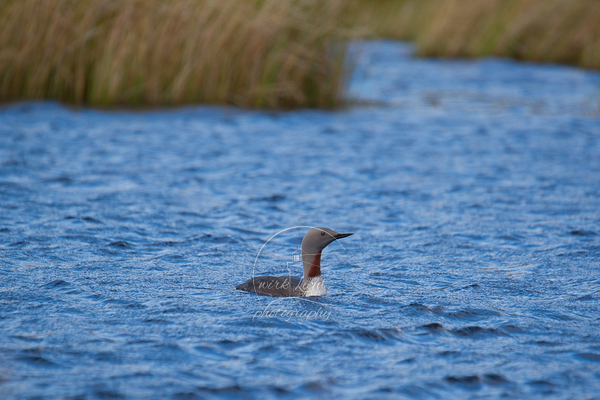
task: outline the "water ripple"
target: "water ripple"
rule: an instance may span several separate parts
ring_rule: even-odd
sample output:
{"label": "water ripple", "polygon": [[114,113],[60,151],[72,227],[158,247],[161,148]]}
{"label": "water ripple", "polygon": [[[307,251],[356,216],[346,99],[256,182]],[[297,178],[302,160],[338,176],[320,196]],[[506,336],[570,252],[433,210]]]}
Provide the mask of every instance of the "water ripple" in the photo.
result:
{"label": "water ripple", "polygon": [[[404,398],[514,398],[551,397],[594,398],[600,391],[597,369],[600,358],[600,279],[596,278],[600,263],[600,118],[589,111],[600,93],[600,74],[574,68],[489,59],[479,61],[411,59],[409,45],[376,41],[365,46],[347,95],[365,104],[336,111],[305,110],[274,112],[209,106],[147,111],[106,111],[68,108],[52,102],[17,103],[0,108],[0,314],[0,392],[4,398],[278,398],[283,397]],[[254,264],[262,244],[281,229],[312,224],[356,233],[323,253],[323,270],[329,295],[313,299],[272,299],[234,290],[254,273],[300,274],[302,267],[292,256],[302,241],[303,228],[275,237]]]}

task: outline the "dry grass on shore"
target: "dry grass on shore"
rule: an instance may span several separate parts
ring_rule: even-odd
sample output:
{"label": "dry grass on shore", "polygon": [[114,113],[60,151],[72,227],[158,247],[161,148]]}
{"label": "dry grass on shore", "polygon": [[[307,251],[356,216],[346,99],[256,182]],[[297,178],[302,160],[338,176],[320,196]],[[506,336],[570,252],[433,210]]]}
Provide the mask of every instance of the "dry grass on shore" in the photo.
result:
{"label": "dry grass on shore", "polygon": [[352,31],[339,26],[347,3],[343,0],[4,0],[0,3],[0,101],[12,101],[24,99],[56,99],[77,104],[98,105],[161,105],[191,103],[211,103],[258,107],[330,107],[338,104],[345,76],[344,71],[345,44]]}
{"label": "dry grass on shore", "polygon": [[413,40],[417,43],[418,53],[423,56],[474,57],[493,55],[535,61],[565,63],[588,68],[600,69],[600,1],[595,0],[367,0],[361,0],[362,21],[373,29],[374,35],[398,39]]}
{"label": "dry grass on shore", "polygon": [[600,69],[600,1],[593,0],[1,0],[0,5],[0,102],[30,99],[52,99],[95,106],[118,105],[163,105],[191,103],[233,104],[242,106],[282,108],[309,107],[329,108],[339,104],[347,72],[344,61],[347,40],[364,36],[363,26],[370,27],[373,36],[416,41],[419,54],[425,56],[477,56],[495,55],[527,60],[575,64],[583,67]]}

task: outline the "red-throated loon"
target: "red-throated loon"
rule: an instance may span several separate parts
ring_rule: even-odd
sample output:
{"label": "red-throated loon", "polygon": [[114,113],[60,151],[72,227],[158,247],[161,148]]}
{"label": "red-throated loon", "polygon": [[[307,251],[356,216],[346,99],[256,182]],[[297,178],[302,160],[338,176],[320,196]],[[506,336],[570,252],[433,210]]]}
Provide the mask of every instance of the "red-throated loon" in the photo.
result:
{"label": "red-throated loon", "polygon": [[236,289],[266,295],[277,297],[322,296],[326,294],[326,287],[322,277],[320,268],[321,254],[322,250],[331,243],[336,240],[352,235],[354,233],[337,233],[329,228],[311,228],[305,235],[303,239],[301,248],[304,273],[302,279],[297,277],[285,276],[278,277],[272,276],[263,276],[255,277],[236,287]]}

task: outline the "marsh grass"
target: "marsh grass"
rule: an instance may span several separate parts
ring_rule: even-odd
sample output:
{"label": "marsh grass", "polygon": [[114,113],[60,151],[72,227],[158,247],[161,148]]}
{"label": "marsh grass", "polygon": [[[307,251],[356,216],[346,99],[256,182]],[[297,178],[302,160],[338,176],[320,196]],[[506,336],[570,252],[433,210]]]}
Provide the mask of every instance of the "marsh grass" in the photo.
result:
{"label": "marsh grass", "polygon": [[574,64],[582,67],[600,69],[600,1],[596,0],[360,0],[362,22],[372,28],[372,35],[416,41],[418,53],[423,56],[472,57],[491,55],[510,57],[525,60]]}
{"label": "marsh grass", "polygon": [[163,105],[189,103],[231,104],[254,107],[331,107],[338,104],[346,75],[344,64],[346,44],[355,32],[342,24],[348,3],[343,0],[94,0],[3,0],[0,4],[0,101],[11,101],[25,99],[55,99],[72,103],[98,106],[117,105]]}
{"label": "marsh grass", "polygon": [[343,88],[351,66],[346,57],[347,42],[365,36],[365,25],[372,36],[416,41],[419,54],[426,56],[505,56],[528,60],[568,63],[600,70],[600,1],[592,0],[1,0],[0,5],[0,102],[30,99],[55,99],[71,103],[98,106],[174,105],[188,103],[234,104],[240,106],[282,108],[309,107],[330,108],[340,103]]}

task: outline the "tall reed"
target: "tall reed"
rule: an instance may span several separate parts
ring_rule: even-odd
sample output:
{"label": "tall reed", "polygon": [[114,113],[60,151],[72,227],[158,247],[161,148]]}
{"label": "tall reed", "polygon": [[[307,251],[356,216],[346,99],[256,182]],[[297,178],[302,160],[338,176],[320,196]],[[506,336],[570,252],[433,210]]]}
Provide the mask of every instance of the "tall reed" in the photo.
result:
{"label": "tall reed", "polygon": [[345,76],[344,72],[345,44],[353,32],[341,25],[347,3],[341,0],[5,0],[0,1],[0,101],[26,99],[55,99],[79,104],[98,105],[160,105],[190,103],[212,103],[259,107],[331,107],[338,103]]}
{"label": "tall reed", "polygon": [[596,0],[360,0],[363,22],[371,27],[374,35],[416,41],[419,54],[426,56],[462,56],[473,57],[489,55],[512,57],[527,60],[575,64],[583,67],[600,69],[600,1]]}

